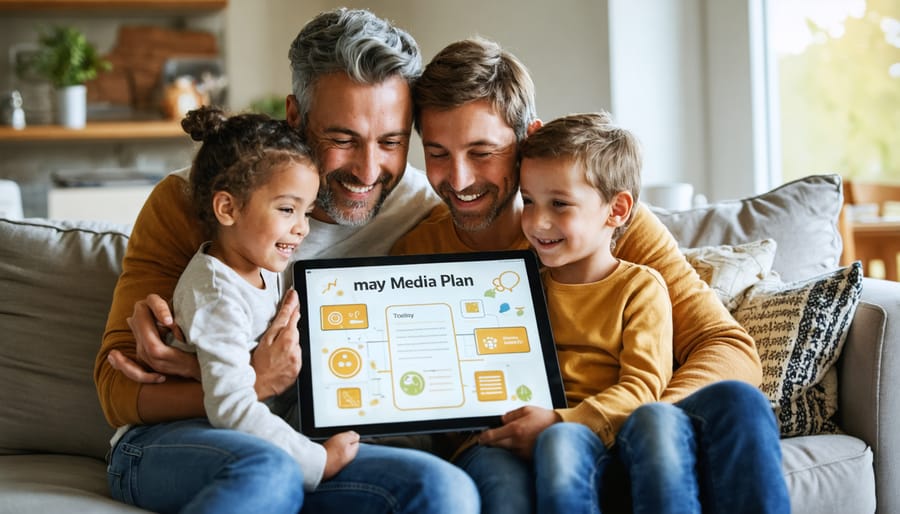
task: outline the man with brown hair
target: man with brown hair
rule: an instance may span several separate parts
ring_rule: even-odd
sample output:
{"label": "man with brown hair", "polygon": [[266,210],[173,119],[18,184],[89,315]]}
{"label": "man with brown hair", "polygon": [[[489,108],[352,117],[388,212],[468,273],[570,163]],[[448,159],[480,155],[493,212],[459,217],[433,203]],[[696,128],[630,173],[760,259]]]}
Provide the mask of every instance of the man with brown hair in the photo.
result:
{"label": "man with brown hair", "polygon": [[[614,257],[654,268],[666,281],[673,311],[673,357],[678,364],[661,400],[673,406],[637,420],[629,418],[621,431],[659,435],[662,448],[670,444],[676,458],[698,458],[700,504],[716,512],[785,512],[790,506],[782,473],[779,435],[769,403],[757,388],[762,376],[754,340],[735,322],[710,288],[698,277],[678,249],[677,242],[646,206],[637,204],[630,227],[614,248]],[[521,230],[522,201],[518,194],[518,143],[542,125],[536,116],[533,83],[520,61],[491,41],[471,38],[448,45],[433,58],[414,87],[415,125],[423,140],[428,181],[445,203],[395,245],[391,253],[423,253],[528,248]],[[481,433],[475,446],[472,439],[458,448],[452,460],[472,476],[481,494],[482,512],[531,512],[534,508],[534,483],[528,459],[536,437],[520,418],[507,414],[503,426]],[[683,448],[666,439],[665,421],[674,415],[682,428],[693,433],[699,448]],[[646,454],[634,457],[649,462],[657,456]]]}

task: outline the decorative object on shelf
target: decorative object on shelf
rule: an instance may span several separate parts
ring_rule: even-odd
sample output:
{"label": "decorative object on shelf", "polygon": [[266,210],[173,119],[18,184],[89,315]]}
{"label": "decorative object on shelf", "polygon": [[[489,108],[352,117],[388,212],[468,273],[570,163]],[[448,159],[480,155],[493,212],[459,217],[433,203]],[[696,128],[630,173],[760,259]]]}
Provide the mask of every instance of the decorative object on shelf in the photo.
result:
{"label": "decorative object on shelf", "polygon": [[179,120],[184,117],[187,112],[198,108],[208,102],[208,97],[204,97],[198,90],[190,76],[183,76],[176,79],[165,88],[161,106],[166,118],[174,120]]}
{"label": "decorative object on shelf", "polygon": [[4,115],[3,123],[10,126],[14,129],[19,130],[25,128],[26,120],[23,108],[22,96],[19,91],[14,90],[9,93],[9,97],[3,111]]}
{"label": "decorative object on shelf", "polygon": [[95,78],[99,72],[111,69],[111,63],[100,57],[95,48],[77,28],[58,26],[39,34],[39,50],[24,64],[49,80],[57,90],[57,112],[60,124],[69,128],[84,128],[86,120],[86,82]]}

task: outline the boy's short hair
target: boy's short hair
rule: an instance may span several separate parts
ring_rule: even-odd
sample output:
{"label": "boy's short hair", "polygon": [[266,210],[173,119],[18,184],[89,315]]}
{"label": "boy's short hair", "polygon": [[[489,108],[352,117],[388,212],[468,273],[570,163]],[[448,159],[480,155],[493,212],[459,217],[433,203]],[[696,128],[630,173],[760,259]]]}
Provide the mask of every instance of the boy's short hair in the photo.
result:
{"label": "boy's short hair", "polygon": [[[642,153],[638,140],[630,131],[615,125],[607,112],[569,114],[548,122],[527,138],[520,146],[521,159],[536,158],[568,159],[583,169],[587,182],[597,189],[604,201],[609,202],[618,192],[629,191],[637,205],[641,184]],[[628,219],[614,235],[613,240],[618,237],[631,220],[630,214]]]}
{"label": "boy's short hair", "polygon": [[536,117],[534,84],[527,69],[522,62],[495,42],[480,37],[476,37],[451,43],[435,55],[413,86],[414,111],[414,125],[421,134],[421,111],[425,108],[435,108],[439,110],[449,110],[477,100],[487,100],[514,131],[517,141],[524,140],[529,125]]}

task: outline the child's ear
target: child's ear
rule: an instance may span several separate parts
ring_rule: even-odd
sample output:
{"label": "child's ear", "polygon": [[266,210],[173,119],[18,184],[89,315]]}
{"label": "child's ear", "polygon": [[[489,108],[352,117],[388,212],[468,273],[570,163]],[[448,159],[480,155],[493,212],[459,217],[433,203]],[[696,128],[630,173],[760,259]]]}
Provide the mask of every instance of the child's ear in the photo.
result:
{"label": "child's ear", "polygon": [[526,130],[526,137],[530,136],[540,128],[542,127],[542,122],[540,119],[536,118],[529,124]]}
{"label": "child's ear", "polygon": [[223,191],[218,191],[214,193],[212,200],[213,212],[220,224],[226,226],[234,224],[239,207],[237,201],[230,193]]}
{"label": "child's ear", "polygon": [[610,207],[610,213],[607,221],[607,225],[615,228],[623,225],[628,220],[634,204],[634,199],[630,192],[624,191],[615,194],[609,203]]}

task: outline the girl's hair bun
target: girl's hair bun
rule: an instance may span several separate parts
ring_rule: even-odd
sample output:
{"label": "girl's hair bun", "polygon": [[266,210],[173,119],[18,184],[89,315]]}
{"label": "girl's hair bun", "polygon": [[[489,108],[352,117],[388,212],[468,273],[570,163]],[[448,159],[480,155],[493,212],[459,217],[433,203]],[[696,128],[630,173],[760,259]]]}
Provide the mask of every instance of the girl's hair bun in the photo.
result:
{"label": "girl's hair bun", "polygon": [[206,141],[209,137],[219,133],[225,124],[227,117],[224,111],[219,108],[210,106],[204,106],[197,109],[189,111],[181,122],[182,129],[195,141]]}

